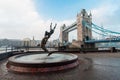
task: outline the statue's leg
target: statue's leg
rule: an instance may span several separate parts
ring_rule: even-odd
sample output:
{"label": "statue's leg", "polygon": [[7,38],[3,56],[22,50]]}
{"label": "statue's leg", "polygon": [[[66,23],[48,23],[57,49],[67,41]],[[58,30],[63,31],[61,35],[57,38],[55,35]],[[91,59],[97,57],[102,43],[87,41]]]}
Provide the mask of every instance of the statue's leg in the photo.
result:
{"label": "statue's leg", "polygon": [[46,48],[45,46],[40,47],[46,52],[48,53],[48,57],[49,56],[54,52],[49,52]]}
{"label": "statue's leg", "polygon": [[44,47],[45,52],[49,52],[48,53],[50,52],[45,48]]}
{"label": "statue's leg", "polygon": [[41,47],[44,51],[49,53],[49,52],[46,48],[45,46],[41,46]]}

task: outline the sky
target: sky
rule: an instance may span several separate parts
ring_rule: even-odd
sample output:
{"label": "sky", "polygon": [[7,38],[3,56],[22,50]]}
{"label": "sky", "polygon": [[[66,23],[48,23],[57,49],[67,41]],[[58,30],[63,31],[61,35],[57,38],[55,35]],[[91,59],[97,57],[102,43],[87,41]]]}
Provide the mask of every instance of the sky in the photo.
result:
{"label": "sky", "polygon": [[[92,17],[93,23],[94,23],[100,26],[103,25],[104,28],[115,31],[120,32],[120,0],[0,0],[0,39],[5,39],[3,38],[12,39],[21,39],[28,38],[32,39],[33,35],[35,38],[35,39],[40,40],[42,39],[46,30],[49,31],[49,27],[51,22],[53,23],[53,27],[57,22],[57,26],[56,29],[54,33],[51,37],[50,40],[57,39],[59,38],[60,30],[60,26],[62,26],[64,24],[69,25],[76,21],[76,17],[77,13],[80,13],[81,9],[86,9],[86,10],[89,14],[90,12],[92,13]],[[70,32],[71,37],[76,37],[76,35],[72,35]],[[76,34],[74,31],[73,33]]]}

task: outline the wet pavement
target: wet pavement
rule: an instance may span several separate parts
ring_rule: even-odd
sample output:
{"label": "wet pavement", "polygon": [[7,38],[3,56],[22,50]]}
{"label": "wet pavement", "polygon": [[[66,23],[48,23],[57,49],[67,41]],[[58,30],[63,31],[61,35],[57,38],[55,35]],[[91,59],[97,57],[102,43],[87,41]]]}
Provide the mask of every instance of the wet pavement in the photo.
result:
{"label": "wet pavement", "polygon": [[83,61],[78,67],[68,70],[61,71],[57,72],[41,73],[40,73],[34,74],[36,73],[30,74],[20,74],[16,73],[8,72],[5,66],[7,61],[7,59],[5,60],[0,61],[0,80],[120,80],[120,54],[119,52],[117,53],[93,53],[81,54],[77,54],[79,58],[80,62],[81,60]]}

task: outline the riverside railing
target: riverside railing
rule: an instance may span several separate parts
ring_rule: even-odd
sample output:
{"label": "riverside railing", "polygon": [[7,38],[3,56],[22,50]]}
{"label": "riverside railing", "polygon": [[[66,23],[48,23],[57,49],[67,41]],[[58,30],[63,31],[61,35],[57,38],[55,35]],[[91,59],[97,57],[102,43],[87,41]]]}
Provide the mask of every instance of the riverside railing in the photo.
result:
{"label": "riverside railing", "polygon": [[18,50],[13,47],[0,47],[0,53],[4,53],[16,51]]}

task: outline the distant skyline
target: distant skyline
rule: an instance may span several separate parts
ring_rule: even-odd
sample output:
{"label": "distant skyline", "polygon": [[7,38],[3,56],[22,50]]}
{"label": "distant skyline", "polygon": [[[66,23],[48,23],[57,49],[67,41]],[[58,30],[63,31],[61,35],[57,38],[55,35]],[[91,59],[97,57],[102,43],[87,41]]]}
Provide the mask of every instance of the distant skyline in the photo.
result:
{"label": "distant skyline", "polygon": [[[32,39],[33,35],[35,38],[35,39],[40,40],[42,39],[46,30],[49,30],[49,26],[51,22],[53,22],[53,26],[56,22],[58,24],[54,34],[51,36],[50,40],[57,39],[59,38],[59,30],[61,25],[65,23],[65,24],[69,25],[73,23],[76,19],[76,15],[82,10],[80,9],[86,9],[86,10],[89,14],[91,11],[93,18],[93,23],[94,23],[101,26],[101,25],[105,26],[103,27],[114,31],[120,32],[120,0],[0,0],[0,39],[6,38],[13,39],[23,39],[27,37]],[[76,37],[75,35],[71,35],[70,37]],[[74,31],[73,33],[75,33]]]}

